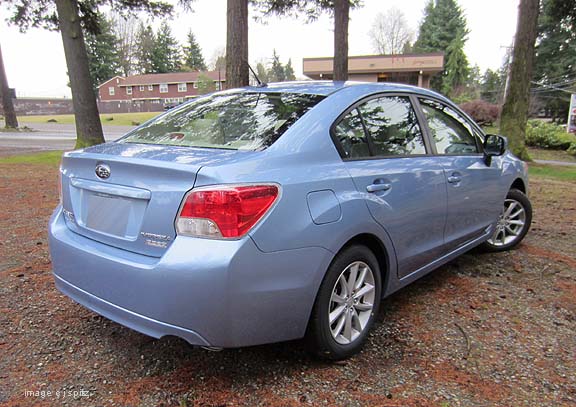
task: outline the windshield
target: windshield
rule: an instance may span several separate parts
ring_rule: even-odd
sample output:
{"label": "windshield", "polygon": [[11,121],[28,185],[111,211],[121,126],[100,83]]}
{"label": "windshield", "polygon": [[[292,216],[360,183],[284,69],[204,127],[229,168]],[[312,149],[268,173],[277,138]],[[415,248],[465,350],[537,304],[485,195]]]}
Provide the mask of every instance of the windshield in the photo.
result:
{"label": "windshield", "polygon": [[199,98],[168,113],[135,130],[119,141],[123,143],[135,143],[230,149],[237,150],[256,150],[265,148],[275,141],[298,119],[321,100],[323,96],[318,95],[287,93],[222,93]]}

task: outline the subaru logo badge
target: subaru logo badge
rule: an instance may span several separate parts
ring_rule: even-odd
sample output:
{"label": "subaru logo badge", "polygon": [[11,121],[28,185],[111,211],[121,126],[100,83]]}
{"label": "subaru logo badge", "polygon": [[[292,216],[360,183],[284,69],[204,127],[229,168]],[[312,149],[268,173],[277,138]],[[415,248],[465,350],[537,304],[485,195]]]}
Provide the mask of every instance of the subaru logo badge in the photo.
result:
{"label": "subaru logo badge", "polygon": [[96,175],[100,178],[102,179],[106,179],[110,177],[111,171],[109,166],[105,164],[100,164],[96,166],[95,171]]}

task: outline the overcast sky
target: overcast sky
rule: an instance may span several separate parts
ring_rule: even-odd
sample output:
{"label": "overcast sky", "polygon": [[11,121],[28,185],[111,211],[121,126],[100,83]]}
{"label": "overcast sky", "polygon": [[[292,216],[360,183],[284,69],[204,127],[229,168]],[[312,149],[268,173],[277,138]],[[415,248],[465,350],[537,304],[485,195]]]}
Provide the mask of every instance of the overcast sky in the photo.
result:
{"label": "overcast sky", "polygon": [[[6,10],[0,10],[0,39],[9,85],[16,88],[18,97],[70,97],[70,90],[67,86],[68,79],[60,34],[37,29],[31,30],[25,34],[5,24]],[[249,29],[249,58],[251,62],[270,60],[274,47],[284,63],[291,58],[297,76],[302,76],[302,57],[333,56],[333,40],[332,21],[326,16],[313,23],[305,24],[302,20],[287,18],[272,18],[265,24],[254,22],[251,18]],[[483,72],[487,68],[498,69],[505,54],[505,46],[511,45],[516,27],[518,0],[458,0],[465,13],[470,32],[465,50],[471,65],[478,64]],[[208,62],[216,51],[225,47],[226,29],[226,0],[196,0],[193,13],[176,12],[170,24],[178,41],[184,42],[188,30],[192,29],[203,51],[205,58]],[[349,55],[373,54],[373,49],[368,33],[375,15],[394,6],[403,11],[410,26],[416,31],[423,14],[423,10],[427,0],[364,0],[364,7],[351,12],[349,32]],[[154,26],[158,25],[160,21],[153,21]]]}

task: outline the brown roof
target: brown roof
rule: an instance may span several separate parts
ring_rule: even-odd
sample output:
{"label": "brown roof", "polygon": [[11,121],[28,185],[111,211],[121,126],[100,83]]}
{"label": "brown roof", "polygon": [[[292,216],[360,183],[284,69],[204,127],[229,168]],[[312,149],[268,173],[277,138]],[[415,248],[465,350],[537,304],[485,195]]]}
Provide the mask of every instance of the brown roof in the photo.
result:
{"label": "brown roof", "polygon": [[199,76],[203,74],[214,80],[220,80],[225,81],[225,72],[211,71],[200,72],[196,71],[192,72],[165,73],[159,74],[149,74],[137,75],[126,77],[124,81],[117,86],[157,85],[163,83],[169,84],[178,83],[185,83],[196,82]]}

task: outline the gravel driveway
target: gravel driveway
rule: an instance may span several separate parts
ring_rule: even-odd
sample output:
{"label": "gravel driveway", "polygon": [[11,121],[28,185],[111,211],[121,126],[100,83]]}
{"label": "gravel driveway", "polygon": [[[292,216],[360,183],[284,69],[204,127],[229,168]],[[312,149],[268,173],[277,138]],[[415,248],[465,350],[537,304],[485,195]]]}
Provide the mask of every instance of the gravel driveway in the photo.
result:
{"label": "gravel driveway", "polygon": [[51,278],[46,235],[48,217],[57,203],[56,168],[39,165],[0,165],[0,356],[0,406],[309,406],[572,406],[576,404],[576,183],[533,179],[531,195],[535,208],[533,229],[517,251],[491,255],[474,250],[383,301],[381,312],[365,351],[346,362],[329,364],[309,358],[299,341],[215,353],[194,348],[175,338],[155,340],[130,330],[86,310],[58,293]]}

